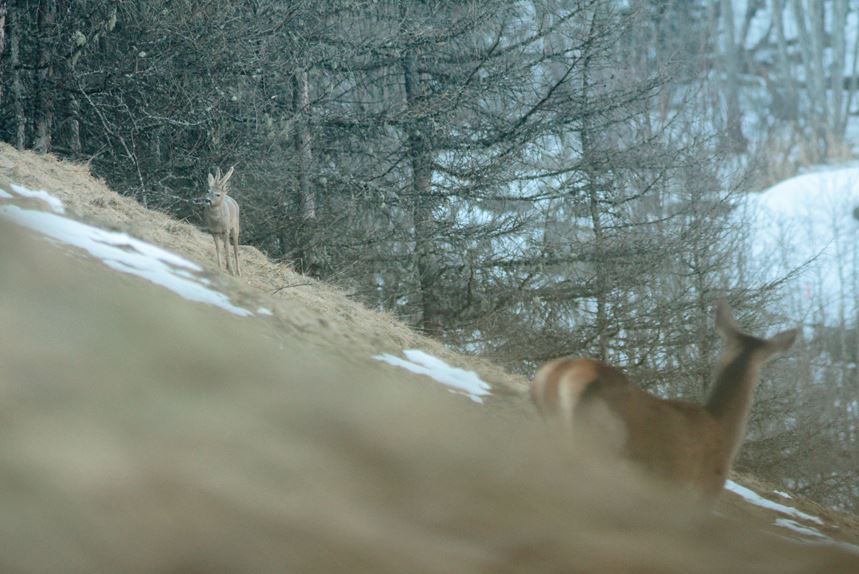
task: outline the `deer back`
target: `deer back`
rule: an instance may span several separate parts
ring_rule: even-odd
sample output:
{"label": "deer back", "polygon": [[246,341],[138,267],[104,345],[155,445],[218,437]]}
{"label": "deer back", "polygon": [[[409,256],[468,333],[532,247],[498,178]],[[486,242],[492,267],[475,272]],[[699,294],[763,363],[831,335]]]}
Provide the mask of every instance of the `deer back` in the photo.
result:
{"label": "deer back", "polygon": [[549,363],[539,370],[531,387],[532,397],[542,414],[559,418],[569,426],[584,428],[608,449],[638,463],[653,473],[672,480],[697,483],[705,490],[717,492],[726,473],[725,465],[713,464],[714,460],[724,460],[725,447],[718,423],[700,405],[679,401],[665,400],[652,395],[633,385],[622,371],[599,361],[587,359],[560,359]]}

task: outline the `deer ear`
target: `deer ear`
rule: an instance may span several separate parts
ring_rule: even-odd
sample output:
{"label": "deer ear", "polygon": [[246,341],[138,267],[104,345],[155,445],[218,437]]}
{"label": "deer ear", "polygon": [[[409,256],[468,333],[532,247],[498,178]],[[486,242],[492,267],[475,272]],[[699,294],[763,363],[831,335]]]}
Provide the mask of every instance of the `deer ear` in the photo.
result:
{"label": "deer ear", "polygon": [[215,179],[218,181],[222,180],[221,175],[221,171],[219,165],[216,169],[215,175]]}
{"label": "deer ear", "polygon": [[766,341],[766,345],[771,352],[776,353],[784,352],[791,348],[798,336],[798,329],[791,329],[779,333]]}
{"label": "deer ear", "polygon": [[208,184],[210,188],[215,186],[215,179],[213,175],[210,172],[208,175]]}
{"label": "deer ear", "polygon": [[715,321],[716,327],[722,336],[727,339],[733,338],[741,333],[741,329],[734,318],[730,308],[724,298],[720,297],[717,303]]}

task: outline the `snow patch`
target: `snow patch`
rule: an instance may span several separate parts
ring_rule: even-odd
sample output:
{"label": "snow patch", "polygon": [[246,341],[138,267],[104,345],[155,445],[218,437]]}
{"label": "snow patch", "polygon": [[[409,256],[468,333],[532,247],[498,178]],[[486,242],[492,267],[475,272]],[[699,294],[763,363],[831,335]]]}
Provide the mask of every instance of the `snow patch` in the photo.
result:
{"label": "snow patch", "polygon": [[775,520],[775,525],[788,529],[803,535],[815,538],[824,539],[828,540],[828,537],[815,529],[801,525],[794,521],[789,519],[780,518]]}
{"label": "snow patch", "polygon": [[792,499],[792,496],[789,494],[775,489],[774,493],[779,496],[786,499]]}
{"label": "snow patch", "polygon": [[5,199],[13,199],[12,195],[1,188],[0,189],[0,198]]}
{"label": "snow patch", "polygon": [[260,315],[271,316],[273,315],[273,313],[270,309],[263,307],[258,307],[256,311],[256,313]]}
{"label": "snow patch", "polygon": [[796,509],[769,500],[762,497],[753,491],[736,483],[728,479],[725,486],[726,489],[740,496],[752,504],[765,508],[790,516],[814,523],[819,525],[823,525],[823,521],[819,518],[802,512]]}
{"label": "snow patch", "polygon": [[747,201],[754,219],[750,237],[753,268],[761,273],[763,281],[774,280],[809,262],[803,273],[788,284],[793,315],[833,324],[841,315],[852,316],[856,311],[855,285],[859,277],[859,224],[853,212],[859,207],[859,165],[849,164],[837,167],[822,166],[779,183],[760,194],[748,194]]}
{"label": "snow patch", "polygon": [[65,211],[62,201],[43,190],[31,190],[25,187],[12,183],[11,186],[12,192],[22,197],[41,200],[47,203],[52,210],[57,213],[64,213]]}
{"label": "snow patch", "polygon": [[[124,233],[108,231],[81,223],[49,212],[25,209],[15,205],[1,204],[0,215],[20,225],[41,233],[55,240],[84,250],[113,269],[138,276],[172,291],[189,300],[213,305],[239,316],[251,316],[251,312],[231,303],[229,297],[207,286],[207,280],[194,274],[203,270],[200,266],[168,251],[134,238]],[[17,191],[24,188],[12,185]]]}
{"label": "snow patch", "polygon": [[491,394],[491,386],[480,379],[476,373],[451,366],[440,359],[422,351],[414,349],[403,350],[404,359],[387,353],[374,356],[374,359],[409,370],[414,373],[427,376],[444,385],[452,387],[451,392],[467,396],[476,403],[483,403],[482,397]]}

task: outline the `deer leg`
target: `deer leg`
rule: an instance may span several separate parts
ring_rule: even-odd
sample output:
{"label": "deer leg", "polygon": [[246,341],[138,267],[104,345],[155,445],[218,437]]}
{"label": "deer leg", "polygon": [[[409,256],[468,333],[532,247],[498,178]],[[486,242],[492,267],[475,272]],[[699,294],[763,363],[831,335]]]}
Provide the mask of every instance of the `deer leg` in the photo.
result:
{"label": "deer leg", "polygon": [[213,234],[212,235],[216,249],[216,258],[219,270],[221,269],[221,263],[220,256],[218,239],[217,235]]}
{"label": "deer leg", "polygon": [[231,264],[229,254],[229,232],[226,232],[223,236],[224,247],[225,251],[226,266],[229,273],[234,274]]}
{"label": "deer leg", "polygon": [[238,233],[233,232],[232,234],[233,246],[234,250],[235,264],[236,274],[241,277],[240,265],[239,267],[238,248]]}

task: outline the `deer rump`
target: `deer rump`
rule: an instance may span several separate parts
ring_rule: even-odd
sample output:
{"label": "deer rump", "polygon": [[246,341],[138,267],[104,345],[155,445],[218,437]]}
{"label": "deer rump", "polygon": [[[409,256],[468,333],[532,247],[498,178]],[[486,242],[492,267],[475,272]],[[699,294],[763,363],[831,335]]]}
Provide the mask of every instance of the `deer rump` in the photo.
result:
{"label": "deer rump", "polygon": [[628,430],[621,413],[614,406],[628,402],[629,397],[624,397],[636,389],[630,385],[625,375],[618,370],[600,361],[580,358],[563,358],[549,362],[538,370],[530,386],[531,397],[541,415],[547,420],[558,421],[570,430],[587,430],[616,449],[620,449],[627,441]]}

